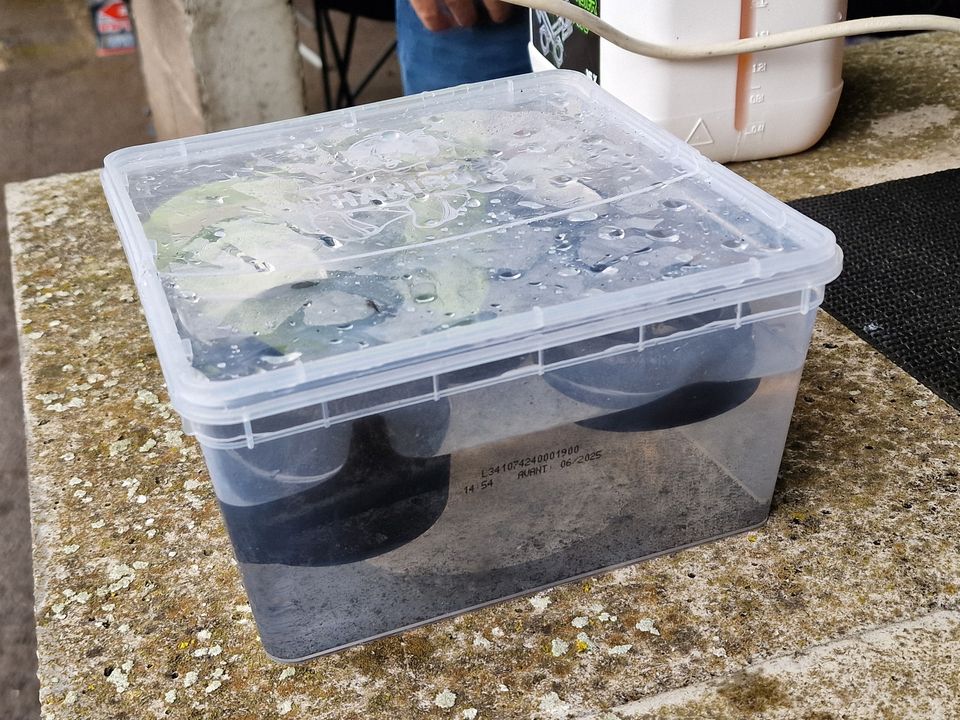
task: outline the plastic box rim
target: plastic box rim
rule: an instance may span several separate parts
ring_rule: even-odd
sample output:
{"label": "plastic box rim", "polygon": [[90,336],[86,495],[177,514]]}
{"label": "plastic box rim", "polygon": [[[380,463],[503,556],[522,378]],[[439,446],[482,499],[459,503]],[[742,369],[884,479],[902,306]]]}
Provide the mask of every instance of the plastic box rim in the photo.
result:
{"label": "plastic box rim", "polygon": [[[480,346],[487,351],[465,367],[495,361],[518,353],[517,341],[528,341],[527,353],[549,346],[544,342],[552,332],[563,331],[564,338],[584,339],[615,331],[625,313],[652,322],[711,308],[738,302],[821,286],[837,277],[843,258],[832,232],[701,154],[613,97],[583,75],[569,70],[553,70],[446,89],[316,115],[121,149],[106,156],[100,179],[131,270],[174,407],[187,422],[223,425],[241,423],[276,413],[262,396],[284,390],[283,410],[390,386],[408,379],[464,368],[448,361],[467,352],[473,357]],[[236,139],[262,137],[316,122],[316,117],[352,119],[466,93],[493,92],[521,93],[534,84],[540,93],[545,85],[562,86],[588,100],[598,100],[636,131],[644,143],[663,151],[686,170],[676,178],[706,177],[719,194],[742,203],[745,210],[763,217],[772,227],[792,236],[806,236],[807,247],[816,249],[749,261],[742,264],[576,300],[545,308],[534,306],[527,311],[472,326],[454,328],[426,337],[411,338],[359,351],[229,380],[212,381],[193,367],[161,285],[146,236],[128,195],[122,188],[126,165],[137,155],[165,153],[163,163],[175,156],[188,157],[189,147],[228,147]],[[300,395],[310,394],[310,401],[293,402]]]}

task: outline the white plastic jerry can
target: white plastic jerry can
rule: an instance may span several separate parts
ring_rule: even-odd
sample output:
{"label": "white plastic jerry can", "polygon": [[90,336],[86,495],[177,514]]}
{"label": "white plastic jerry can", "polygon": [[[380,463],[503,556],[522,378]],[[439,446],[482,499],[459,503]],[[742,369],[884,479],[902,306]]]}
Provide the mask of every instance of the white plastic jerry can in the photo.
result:
{"label": "white plastic jerry can", "polygon": [[[716,161],[752,160],[789,154],[808,149],[822,137],[835,113],[842,87],[843,39],[828,40],[753,54],[692,61],[666,61],[632,54],[563,18],[537,10],[531,13],[531,42],[529,48],[534,70],[562,67],[584,72],[621,100]],[[845,19],[847,0],[570,0],[633,37],[659,44],[695,45],[753,37],[841,21]]]}

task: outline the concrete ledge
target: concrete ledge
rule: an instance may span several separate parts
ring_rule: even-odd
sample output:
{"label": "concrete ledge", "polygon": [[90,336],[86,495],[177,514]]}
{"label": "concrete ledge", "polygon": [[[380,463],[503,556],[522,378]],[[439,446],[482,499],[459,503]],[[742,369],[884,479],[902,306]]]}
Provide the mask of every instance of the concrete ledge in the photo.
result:
{"label": "concrete ledge", "polygon": [[293,11],[286,0],[133,0],[132,7],[142,50],[143,73],[158,135],[162,138],[171,138],[262,123],[302,115],[304,110],[303,89]]}

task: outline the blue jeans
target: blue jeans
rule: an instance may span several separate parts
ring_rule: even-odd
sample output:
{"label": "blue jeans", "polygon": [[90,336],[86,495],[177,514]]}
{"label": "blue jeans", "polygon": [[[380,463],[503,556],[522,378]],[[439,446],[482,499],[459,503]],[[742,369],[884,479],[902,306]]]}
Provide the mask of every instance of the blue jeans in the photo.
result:
{"label": "blue jeans", "polygon": [[529,13],[518,8],[510,20],[502,24],[489,23],[469,28],[462,28],[433,32],[426,29],[415,14],[408,0],[396,0],[398,52],[405,94],[409,94],[530,72],[531,68],[527,48],[529,37]]}

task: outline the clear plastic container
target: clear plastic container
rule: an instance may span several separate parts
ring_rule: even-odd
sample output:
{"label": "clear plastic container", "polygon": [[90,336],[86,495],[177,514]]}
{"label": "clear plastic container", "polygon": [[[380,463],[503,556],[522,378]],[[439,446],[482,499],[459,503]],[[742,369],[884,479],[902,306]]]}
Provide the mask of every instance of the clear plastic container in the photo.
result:
{"label": "clear plastic container", "polygon": [[310,117],[119,151],[106,158],[103,179],[174,404],[203,450],[265,648],[274,658],[293,662],[546,586],[757,526],[767,513],[817,306],[842,263],[833,235],[659,129],[578,74],[556,71],[474,85]]}

